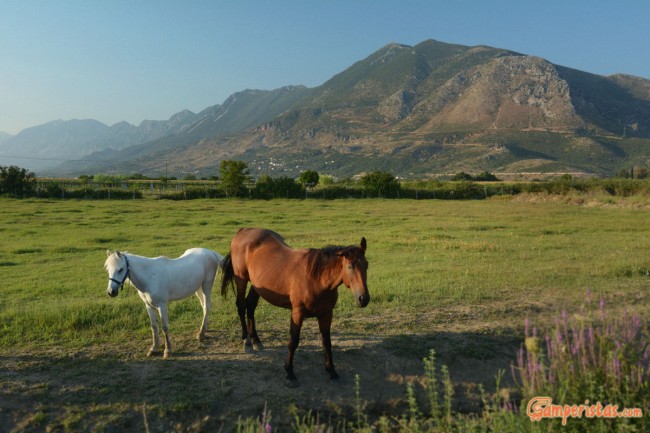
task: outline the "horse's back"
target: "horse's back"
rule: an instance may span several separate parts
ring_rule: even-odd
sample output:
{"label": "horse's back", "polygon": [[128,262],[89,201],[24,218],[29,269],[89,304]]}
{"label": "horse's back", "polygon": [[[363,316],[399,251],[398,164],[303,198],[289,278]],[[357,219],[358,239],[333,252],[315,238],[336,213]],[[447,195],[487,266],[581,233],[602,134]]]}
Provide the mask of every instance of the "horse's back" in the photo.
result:
{"label": "horse's back", "polygon": [[217,270],[221,265],[223,258],[221,255],[207,248],[192,248],[187,250],[177,259],[171,260],[172,264],[172,267],[177,267],[186,271],[188,275],[192,274],[197,277],[202,276],[202,279],[209,279],[213,280],[216,274]]}
{"label": "horse's back", "polygon": [[231,244],[231,250],[234,245],[237,248],[241,247],[250,248],[255,248],[271,243],[276,243],[285,246],[287,246],[282,236],[272,230],[257,228],[241,228],[233,238]]}
{"label": "horse's back", "polygon": [[244,228],[239,230],[232,240],[230,253],[233,261],[236,262],[248,261],[251,255],[256,255],[261,252],[266,252],[266,254],[280,254],[290,249],[281,236],[275,232],[266,229],[252,228]]}
{"label": "horse's back", "polygon": [[212,250],[205,248],[190,248],[184,252],[182,256],[178,259],[189,258],[196,260],[204,260],[210,263],[220,264],[223,258],[220,254]]}
{"label": "horse's back", "polygon": [[239,230],[231,242],[231,259],[235,275],[247,280],[257,287],[267,287],[283,285],[285,277],[283,274],[288,270],[294,271],[299,257],[303,255],[299,250],[295,250],[288,246],[280,235],[273,231],[267,229],[253,228],[245,228]]}

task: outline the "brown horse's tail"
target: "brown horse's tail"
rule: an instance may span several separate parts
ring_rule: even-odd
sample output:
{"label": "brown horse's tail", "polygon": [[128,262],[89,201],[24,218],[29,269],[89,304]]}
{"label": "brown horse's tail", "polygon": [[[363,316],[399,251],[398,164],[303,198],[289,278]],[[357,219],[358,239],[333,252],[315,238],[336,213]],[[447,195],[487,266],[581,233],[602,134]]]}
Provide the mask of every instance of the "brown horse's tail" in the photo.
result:
{"label": "brown horse's tail", "polygon": [[228,288],[231,287],[234,289],[234,272],[230,252],[224,258],[222,262],[222,272],[221,291],[222,297],[226,298],[225,297],[228,291]]}

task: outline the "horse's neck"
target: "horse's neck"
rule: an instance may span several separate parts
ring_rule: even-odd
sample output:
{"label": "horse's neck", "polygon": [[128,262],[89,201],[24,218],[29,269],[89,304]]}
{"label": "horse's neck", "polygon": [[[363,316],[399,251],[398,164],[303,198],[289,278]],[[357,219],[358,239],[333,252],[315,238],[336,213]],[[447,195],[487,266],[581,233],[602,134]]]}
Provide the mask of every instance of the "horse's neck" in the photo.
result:
{"label": "horse's neck", "polygon": [[336,290],[343,282],[341,274],[342,269],[342,265],[338,259],[322,273],[320,277],[320,282],[322,287],[333,290]]}
{"label": "horse's neck", "polygon": [[132,285],[138,290],[143,292],[148,291],[147,281],[149,278],[150,267],[152,259],[136,255],[124,253],[129,262],[129,279]]}

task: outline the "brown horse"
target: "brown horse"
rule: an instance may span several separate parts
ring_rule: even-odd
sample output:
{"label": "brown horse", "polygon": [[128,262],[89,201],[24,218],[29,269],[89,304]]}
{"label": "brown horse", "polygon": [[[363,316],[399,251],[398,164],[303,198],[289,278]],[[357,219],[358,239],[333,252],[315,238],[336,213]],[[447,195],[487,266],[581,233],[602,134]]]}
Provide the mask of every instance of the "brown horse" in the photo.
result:
{"label": "brown horse", "polygon": [[[254,228],[239,229],[232,240],[230,252],[223,261],[222,296],[226,295],[229,285],[236,284],[237,306],[242,328],[242,338],[246,352],[253,352],[252,344],[261,349],[262,345],[256,331],[254,314],[260,296],[275,306],[291,309],[289,352],[285,365],[287,386],[299,386],[293,370],[293,357],[299,342],[301,327],[305,318],[317,317],[325,356],[325,368],[332,380],[338,379],[332,359],[330,331],[334,307],[338,297],[338,287],[343,284],[350,288],[359,306],[364,308],[370,300],[366,279],[368,264],[365,258],[366,240],[362,238],[360,246],[331,246],[319,249],[291,249],[279,234],[269,230]],[[251,289],[245,298],[247,282],[251,281]]]}

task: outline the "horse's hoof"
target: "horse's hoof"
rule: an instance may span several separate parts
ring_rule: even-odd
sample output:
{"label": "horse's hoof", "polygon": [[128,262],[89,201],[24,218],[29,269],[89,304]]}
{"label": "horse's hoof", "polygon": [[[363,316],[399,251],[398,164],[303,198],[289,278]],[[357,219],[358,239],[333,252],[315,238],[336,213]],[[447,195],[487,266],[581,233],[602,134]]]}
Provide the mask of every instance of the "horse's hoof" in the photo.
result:
{"label": "horse's hoof", "polygon": [[339,383],[340,377],[338,374],[334,374],[336,375],[331,375],[329,379],[329,382],[334,383]]}
{"label": "horse's hoof", "polygon": [[295,379],[285,379],[285,386],[289,388],[296,388],[300,386],[300,384],[297,378],[293,378]]}
{"label": "horse's hoof", "polygon": [[147,352],[147,357],[151,357],[160,355],[161,353],[160,351],[154,350],[152,349]]}
{"label": "horse's hoof", "polygon": [[165,350],[163,356],[164,359],[170,358],[172,353],[173,352],[169,351]]}
{"label": "horse's hoof", "polygon": [[254,342],[254,347],[259,351],[263,351],[265,349],[264,345],[260,342],[259,341],[255,343]]}
{"label": "horse's hoof", "polygon": [[196,337],[198,341],[203,341],[205,338],[205,334],[203,333],[198,333]]}
{"label": "horse's hoof", "polygon": [[253,354],[254,352],[254,350],[252,344],[245,342],[244,341],[243,348],[245,353],[249,354]]}

